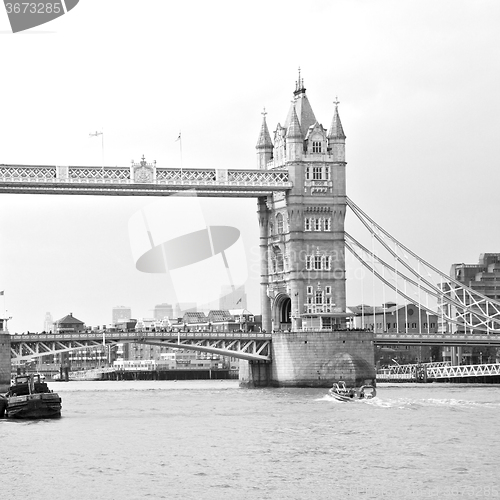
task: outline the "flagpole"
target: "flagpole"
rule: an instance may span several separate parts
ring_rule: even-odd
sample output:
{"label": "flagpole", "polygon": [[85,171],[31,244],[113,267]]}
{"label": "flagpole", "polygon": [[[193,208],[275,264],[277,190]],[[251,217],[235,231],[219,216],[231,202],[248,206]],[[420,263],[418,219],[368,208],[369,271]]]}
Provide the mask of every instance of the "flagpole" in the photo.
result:
{"label": "flagpole", "polygon": [[176,138],[176,142],[179,141],[180,151],[180,167],[181,181],[182,179],[183,170],[182,151],[182,141],[181,132],[180,130],[177,140]]}
{"label": "flagpole", "polygon": [[102,126],[101,138],[102,152],[102,172],[104,178],[104,131]]}
{"label": "flagpole", "polygon": [[101,174],[104,179],[104,137],[103,126],[101,132],[90,133],[89,136],[92,137],[96,137],[100,135],[101,137]]}

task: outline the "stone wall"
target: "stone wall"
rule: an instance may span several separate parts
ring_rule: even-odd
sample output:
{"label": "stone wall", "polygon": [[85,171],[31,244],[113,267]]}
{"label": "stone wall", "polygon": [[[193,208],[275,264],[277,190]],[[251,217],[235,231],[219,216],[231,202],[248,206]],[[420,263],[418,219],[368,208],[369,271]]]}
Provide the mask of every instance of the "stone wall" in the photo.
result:
{"label": "stone wall", "polygon": [[273,333],[272,342],[272,357],[270,385],[296,387],[331,387],[333,382],[344,380],[348,386],[358,386],[375,383],[374,350],[373,333],[361,331],[336,331],[332,332],[309,332]]}
{"label": "stone wall", "polygon": [[0,393],[3,393],[7,391],[10,385],[11,375],[11,356],[10,339],[10,335],[5,333],[0,333]]}

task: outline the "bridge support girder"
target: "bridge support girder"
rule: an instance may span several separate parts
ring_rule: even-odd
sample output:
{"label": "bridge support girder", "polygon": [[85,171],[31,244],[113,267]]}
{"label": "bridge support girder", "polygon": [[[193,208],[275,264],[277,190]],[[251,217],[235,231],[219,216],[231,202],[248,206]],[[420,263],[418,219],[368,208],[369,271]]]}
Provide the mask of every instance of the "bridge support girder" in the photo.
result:
{"label": "bridge support girder", "polygon": [[260,361],[252,361],[240,360],[239,369],[239,381],[240,387],[253,388],[266,387],[270,385],[270,378],[271,366],[270,362]]}

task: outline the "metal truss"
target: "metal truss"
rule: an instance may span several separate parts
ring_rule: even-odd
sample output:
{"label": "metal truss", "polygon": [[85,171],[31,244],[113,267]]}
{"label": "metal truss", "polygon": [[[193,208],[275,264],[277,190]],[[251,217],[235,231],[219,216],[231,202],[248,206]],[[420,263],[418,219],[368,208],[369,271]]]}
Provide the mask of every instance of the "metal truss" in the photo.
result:
{"label": "metal truss", "polygon": [[478,365],[471,365],[451,366],[451,365],[439,367],[426,367],[426,371],[427,379],[440,379],[472,377],[487,376],[496,376],[500,375],[500,364],[482,364]]}
{"label": "metal truss", "polygon": [[450,362],[438,362],[434,363],[411,364],[394,366],[384,370],[384,373],[378,374],[379,380],[406,380],[408,381],[417,379],[417,375],[428,380],[431,379],[444,379],[489,376],[496,376],[500,375],[500,364],[490,364],[470,365],[452,366]]}
{"label": "metal truss", "polygon": [[70,166],[65,167],[49,166],[0,165],[0,192],[19,193],[60,194],[140,195],[167,195],[195,189],[197,195],[207,197],[257,197],[291,189],[292,185],[287,170],[188,169],[157,168],[155,164],[144,164],[144,169],[149,169],[150,175],[144,179],[139,176],[134,178],[133,169],[126,167],[92,167]]}
{"label": "metal truss", "polygon": [[425,333],[374,333],[374,343],[377,345],[394,345],[417,346],[441,346],[445,345],[454,346],[483,346],[500,347],[500,335],[491,333],[484,334],[460,334],[456,333],[452,334],[445,334],[437,333],[433,334]]}
{"label": "metal truss", "polygon": [[217,354],[225,356],[254,361],[271,361],[271,334],[263,333],[223,332],[181,332],[177,333],[157,332],[135,333],[118,332],[116,333],[95,333],[59,334],[36,334],[11,336],[11,357],[15,360],[27,360],[38,357],[79,350],[95,349],[100,350],[121,343],[140,343],[178,349],[186,349]]}
{"label": "metal truss", "polygon": [[371,249],[364,246],[346,232],[345,236],[346,248],[382,282],[411,303],[417,304],[420,309],[440,318],[441,325],[453,325],[453,332],[462,331],[466,333],[481,332],[500,334],[500,303],[463,284],[442,272],[421,258],[388,233],[348,198],[347,204],[369,232],[372,238]]}
{"label": "metal truss", "polygon": [[[28,360],[34,358],[74,351],[83,350],[101,350],[108,346],[116,344],[116,342],[109,341],[105,344],[99,341],[88,339],[90,340],[68,341],[69,340],[43,341],[38,341],[32,338],[39,335],[25,335],[23,336],[11,336],[11,357],[15,360]],[[30,337],[30,339],[17,340],[18,337]]]}

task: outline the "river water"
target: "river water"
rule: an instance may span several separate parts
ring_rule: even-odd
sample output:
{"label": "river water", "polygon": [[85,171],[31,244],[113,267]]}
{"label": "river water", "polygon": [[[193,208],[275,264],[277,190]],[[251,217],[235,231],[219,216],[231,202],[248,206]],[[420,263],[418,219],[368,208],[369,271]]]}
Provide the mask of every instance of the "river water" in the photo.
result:
{"label": "river water", "polygon": [[64,399],[61,419],[34,421],[0,420],[0,499],[70,500],[159,499],[343,499],[500,498],[500,386],[379,384],[377,397],[372,400],[344,403],[333,400],[324,389],[240,389],[235,381],[124,381],[120,382],[73,382],[48,384]]}

